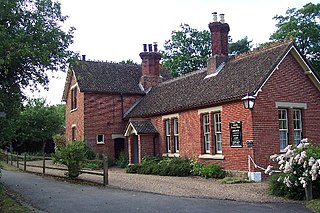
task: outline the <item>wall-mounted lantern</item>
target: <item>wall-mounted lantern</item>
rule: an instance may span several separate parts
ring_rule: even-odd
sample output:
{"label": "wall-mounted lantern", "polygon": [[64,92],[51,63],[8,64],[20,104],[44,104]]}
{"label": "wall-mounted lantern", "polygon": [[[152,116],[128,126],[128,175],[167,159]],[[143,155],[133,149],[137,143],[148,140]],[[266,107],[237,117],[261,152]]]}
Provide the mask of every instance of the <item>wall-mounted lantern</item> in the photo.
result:
{"label": "wall-mounted lantern", "polygon": [[250,93],[246,93],[248,94],[244,97],[242,99],[244,106],[244,108],[252,110],[254,106],[255,100],[256,99],[254,95]]}

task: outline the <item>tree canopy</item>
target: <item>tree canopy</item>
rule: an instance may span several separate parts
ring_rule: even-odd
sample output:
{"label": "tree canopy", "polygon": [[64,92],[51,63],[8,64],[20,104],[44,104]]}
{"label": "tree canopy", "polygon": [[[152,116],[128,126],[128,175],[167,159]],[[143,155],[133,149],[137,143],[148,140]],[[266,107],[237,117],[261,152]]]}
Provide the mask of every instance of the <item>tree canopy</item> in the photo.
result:
{"label": "tree canopy", "polygon": [[16,125],[15,141],[13,145],[16,147],[22,146],[26,147],[28,143],[29,144],[33,144],[33,149],[37,149],[34,147],[37,147],[41,149],[43,144],[47,141],[51,139],[54,134],[58,134],[63,130],[65,118],[64,115],[64,105],[51,106],[47,105],[44,99],[31,99],[27,104],[16,119],[15,121]]}
{"label": "tree canopy", "polygon": [[320,3],[316,4],[308,3],[299,9],[293,8],[287,10],[285,15],[277,15],[273,18],[279,23],[276,24],[277,30],[271,35],[270,39],[275,41],[279,41],[287,39],[293,39],[302,53],[309,59],[314,68],[320,73]]}
{"label": "tree canopy", "polygon": [[[74,53],[68,49],[69,45],[73,42],[73,34],[74,28],[72,27],[66,32],[62,29],[62,25],[67,17],[61,14],[61,10],[60,3],[54,0],[0,0],[0,39],[1,43],[0,54],[0,94],[8,98],[14,94],[22,95],[21,89],[30,86],[35,89],[37,85],[46,86],[48,82],[48,77],[45,71],[56,71],[66,66],[68,61],[74,56]],[[1,104],[9,103],[5,101]]]}
{"label": "tree canopy", "polygon": [[[162,63],[164,67],[170,71],[173,76],[177,76],[181,75],[197,70],[201,69],[207,66],[207,61],[211,53],[211,36],[210,32],[206,30],[200,31],[196,29],[191,28],[188,24],[181,24],[180,27],[182,29],[172,31],[171,35],[171,39],[165,41],[164,46],[164,50],[161,52],[163,60]],[[250,50],[251,46],[251,41],[246,37],[236,42],[230,44],[230,52],[233,54],[238,54]]]}

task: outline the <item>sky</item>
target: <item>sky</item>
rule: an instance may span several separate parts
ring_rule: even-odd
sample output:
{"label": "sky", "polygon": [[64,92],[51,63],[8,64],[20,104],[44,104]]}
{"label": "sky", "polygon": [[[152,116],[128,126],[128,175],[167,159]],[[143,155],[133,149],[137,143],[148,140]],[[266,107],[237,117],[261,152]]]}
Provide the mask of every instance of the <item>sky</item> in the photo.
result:
{"label": "sky", "polygon": [[[142,63],[138,53],[142,52],[142,44],[157,42],[159,46],[159,49],[163,49],[164,41],[170,39],[172,30],[180,30],[180,24],[185,23],[198,30],[208,30],[208,25],[212,20],[212,12],[222,13],[225,14],[225,22],[229,24],[230,28],[229,34],[234,42],[247,36],[251,40],[254,45],[268,41],[271,34],[276,30],[276,21],[272,19],[276,15],[285,15],[287,8],[300,8],[308,2],[316,3],[320,0],[216,0],[103,0],[92,0],[88,1],[70,0],[60,0],[63,15],[67,15],[69,17],[63,26],[66,30],[72,26],[76,28],[74,35],[74,42],[69,48],[81,55],[86,55],[87,60],[111,61],[118,62],[124,60],[130,59],[137,63]],[[38,93],[26,92],[31,97],[41,97],[46,98],[49,104],[60,104],[66,77],[66,71],[50,74],[51,80],[49,86],[49,91],[42,90]]]}

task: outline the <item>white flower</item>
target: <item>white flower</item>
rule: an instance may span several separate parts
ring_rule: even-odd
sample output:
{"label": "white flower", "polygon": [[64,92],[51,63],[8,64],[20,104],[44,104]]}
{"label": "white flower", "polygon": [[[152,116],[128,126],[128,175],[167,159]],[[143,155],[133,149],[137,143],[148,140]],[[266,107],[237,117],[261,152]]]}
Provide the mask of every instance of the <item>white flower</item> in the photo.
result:
{"label": "white flower", "polygon": [[288,145],[284,150],[286,152],[289,150],[291,150],[292,145]]}
{"label": "white flower", "polygon": [[266,170],[265,169],[265,174],[267,174],[271,175],[273,166],[269,165],[268,166]]}
{"label": "white flower", "polygon": [[291,166],[290,162],[286,162],[285,166],[284,167],[284,171],[282,172],[287,173],[291,172],[292,168],[292,164]]}
{"label": "white flower", "polygon": [[315,160],[313,157],[310,157],[308,163],[309,166],[312,166],[314,164]]}
{"label": "white flower", "polygon": [[299,160],[300,156],[300,154],[299,154],[295,156],[294,159],[296,162]]}
{"label": "white flower", "polygon": [[305,138],[301,140],[301,143],[307,143],[308,142],[308,138]]}
{"label": "white flower", "polygon": [[270,160],[275,161],[277,159],[278,155],[279,154],[275,154],[270,156]]}

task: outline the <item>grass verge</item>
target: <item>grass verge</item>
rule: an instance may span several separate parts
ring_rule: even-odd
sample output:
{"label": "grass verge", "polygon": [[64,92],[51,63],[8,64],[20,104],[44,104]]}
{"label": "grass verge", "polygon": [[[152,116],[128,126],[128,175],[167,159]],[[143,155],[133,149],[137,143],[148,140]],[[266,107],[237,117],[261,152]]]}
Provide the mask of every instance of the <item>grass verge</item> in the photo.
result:
{"label": "grass verge", "polygon": [[306,207],[313,211],[317,213],[320,213],[320,199],[317,199],[309,201],[306,203]]}
{"label": "grass verge", "polygon": [[8,192],[8,191],[3,184],[0,183],[0,212],[7,213],[29,213],[30,211],[28,208],[24,207],[16,200],[12,198],[12,197],[16,196],[11,193]]}

